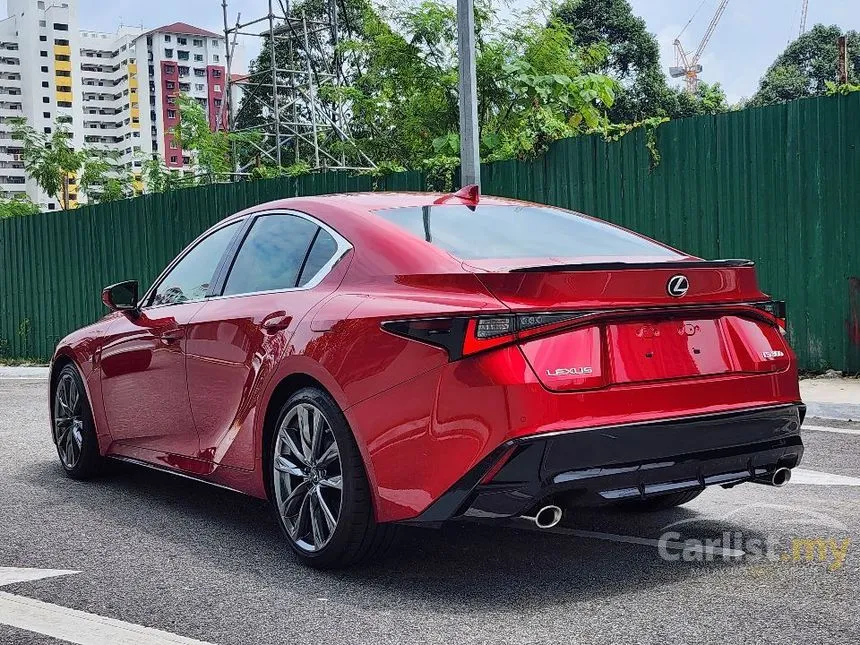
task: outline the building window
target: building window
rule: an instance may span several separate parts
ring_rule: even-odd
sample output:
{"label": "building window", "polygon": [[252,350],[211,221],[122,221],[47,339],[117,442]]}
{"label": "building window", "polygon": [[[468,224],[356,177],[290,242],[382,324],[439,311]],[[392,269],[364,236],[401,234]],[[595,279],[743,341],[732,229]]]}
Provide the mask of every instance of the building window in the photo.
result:
{"label": "building window", "polygon": [[49,86],[49,82],[43,80],[41,84],[43,88],[48,88]]}
{"label": "building window", "polygon": [[164,71],[167,74],[172,74],[176,71],[175,70],[174,66],[171,65],[165,66]]}
{"label": "building window", "polygon": [[51,133],[51,128],[47,126],[45,127],[44,128],[44,133],[49,134]]}
{"label": "building window", "polygon": [[48,52],[45,50],[41,50],[40,52],[40,56],[42,57],[46,57],[48,56]]}
{"label": "building window", "polygon": [[166,100],[167,102],[167,104],[174,105],[175,103],[175,97],[171,96],[168,96]]}
{"label": "building window", "polygon": [[51,118],[51,116],[50,112],[43,112],[43,117],[49,119]]}
{"label": "building window", "polygon": [[53,25],[53,29],[57,31],[68,31],[68,24],[62,23],[54,23]]}
{"label": "building window", "polygon": [[43,103],[50,103],[50,101],[49,97],[43,97],[42,99]]}
{"label": "building window", "polygon": [[45,9],[45,5],[44,1],[40,0],[38,0],[37,4],[37,8],[40,9]]}
{"label": "building window", "polygon": [[214,78],[220,78],[221,76],[221,70],[216,69],[211,71]]}
{"label": "building window", "polygon": [[41,72],[47,73],[49,70],[47,66],[41,66]]}
{"label": "building window", "polygon": [[171,90],[175,88],[175,83],[172,81],[166,81],[166,89]]}
{"label": "building window", "polygon": [[196,84],[195,85],[195,90],[198,91],[203,91],[205,88],[206,87],[202,84],[198,84],[200,83]]}
{"label": "building window", "polygon": [[215,62],[219,62],[220,59],[218,54],[213,54],[213,61]]}
{"label": "building window", "polygon": [[195,68],[194,72],[195,76],[202,77],[206,75],[206,74],[205,70],[201,69]]}
{"label": "building window", "polygon": [[178,72],[180,76],[185,76],[189,75],[189,67],[185,66],[179,66],[178,68]]}
{"label": "building window", "polygon": [[177,163],[178,160],[177,155],[172,155],[170,158],[170,162],[173,163]]}
{"label": "building window", "polygon": [[64,46],[68,46],[69,44],[69,40],[65,39],[55,39],[54,42],[55,45]]}
{"label": "building window", "polygon": [[47,40],[47,36],[45,35],[41,35],[40,34],[39,39],[42,42],[46,42]]}
{"label": "building window", "polygon": [[212,45],[216,47],[219,45],[219,41],[214,39],[212,41]]}
{"label": "building window", "polygon": [[46,27],[46,21],[44,20],[40,20],[39,22],[39,26],[42,27]]}
{"label": "building window", "polygon": [[194,60],[197,62],[202,62],[204,59],[202,54],[195,54],[194,56]]}
{"label": "building window", "polygon": [[221,90],[221,85],[219,84],[215,84],[214,87],[214,92],[219,93],[223,90]]}
{"label": "building window", "polygon": [[189,52],[185,50],[178,50],[177,53],[177,58],[180,60],[189,60]]}
{"label": "building window", "polygon": [[203,45],[204,44],[202,39],[194,39],[193,41],[193,45],[196,47],[202,47]]}
{"label": "building window", "polygon": [[173,56],[173,49],[167,48],[165,48],[164,53],[165,57],[168,58],[172,58]]}
{"label": "building window", "polygon": [[183,37],[177,37],[177,44],[180,45],[187,45],[187,38]]}
{"label": "building window", "polygon": [[164,38],[164,42],[171,42],[171,36],[169,35],[165,35]]}
{"label": "building window", "polygon": [[176,111],[174,110],[167,110],[167,117],[168,119],[172,119],[176,118]]}
{"label": "building window", "polygon": [[178,145],[176,144],[175,140],[171,140],[170,143],[170,149],[173,150],[178,149]]}

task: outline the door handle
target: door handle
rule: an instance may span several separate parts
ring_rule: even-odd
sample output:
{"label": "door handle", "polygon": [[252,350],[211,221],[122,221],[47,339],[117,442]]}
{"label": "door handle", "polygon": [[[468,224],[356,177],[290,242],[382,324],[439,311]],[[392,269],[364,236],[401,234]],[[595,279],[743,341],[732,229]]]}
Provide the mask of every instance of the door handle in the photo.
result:
{"label": "door handle", "polygon": [[264,332],[271,334],[288,328],[293,318],[284,312],[276,312],[265,317],[262,321],[261,326]]}
{"label": "door handle", "polygon": [[163,331],[158,334],[159,338],[166,344],[170,344],[174,343],[183,338],[185,334],[183,328],[175,328],[173,329],[168,329]]}

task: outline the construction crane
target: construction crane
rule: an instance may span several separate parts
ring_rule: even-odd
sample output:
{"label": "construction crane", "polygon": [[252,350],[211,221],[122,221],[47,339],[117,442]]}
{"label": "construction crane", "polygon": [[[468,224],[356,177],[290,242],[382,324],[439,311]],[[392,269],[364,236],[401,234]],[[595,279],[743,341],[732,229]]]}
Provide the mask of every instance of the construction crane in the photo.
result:
{"label": "construction crane", "polygon": [[675,65],[669,68],[670,76],[674,78],[686,77],[686,91],[691,94],[695,94],[698,86],[698,75],[703,68],[699,61],[717,26],[725,10],[729,0],[721,0],[696,51],[691,55],[685,50],[681,43],[680,38],[702,6],[701,4],[682,31],[674,41],[675,55]]}
{"label": "construction crane", "polygon": [[807,19],[809,0],[803,0],[802,5],[801,17],[799,33],[800,36],[803,36],[806,31]]}

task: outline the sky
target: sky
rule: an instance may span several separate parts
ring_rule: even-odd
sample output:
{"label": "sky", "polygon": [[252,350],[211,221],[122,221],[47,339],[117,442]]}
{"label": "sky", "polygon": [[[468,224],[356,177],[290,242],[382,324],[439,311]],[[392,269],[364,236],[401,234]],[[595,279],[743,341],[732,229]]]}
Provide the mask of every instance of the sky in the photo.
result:
{"label": "sky", "polygon": [[[711,83],[720,81],[731,103],[755,93],[760,78],[774,59],[798,33],[802,0],[731,0],[700,62],[705,67],[699,79]],[[179,21],[190,23],[220,33],[224,30],[221,0],[78,0],[80,28],[113,32],[120,25],[143,25],[150,28]],[[630,0],[635,13],[645,19],[649,29],[659,40],[665,70],[674,63],[673,40],[695,13],[695,17],[681,39],[687,51],[696,49],[719,0]],[[860,0],[809,0],[808,26],[819,23],[840,25],[844,29],[860,29]],[[267,0],[228,0],[228,17],[234,23],[238,11],[245,20],[263,15],[267,10]],[[522,15],[522,11],[537,0],[504,0],[511,4],[501,11],[509,15]],[[253,55],[259,47],[251,40],[245,44],[243,59]],[[5,7],[5,0],[0,0],[0,6]]]}

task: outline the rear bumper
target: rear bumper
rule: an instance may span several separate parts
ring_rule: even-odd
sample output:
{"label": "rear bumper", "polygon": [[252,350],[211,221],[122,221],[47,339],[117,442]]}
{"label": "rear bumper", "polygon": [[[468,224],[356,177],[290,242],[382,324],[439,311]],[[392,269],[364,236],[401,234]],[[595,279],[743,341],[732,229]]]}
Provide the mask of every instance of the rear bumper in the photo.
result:
{"label": "rear bumper", "polygon": [[716,485],[732,486],[769,473],[780,467],[792,468],[799,465],[803,452],[800,430],[806,407],[800,403],[724,413],[625,425],[549,433],[517,439],[499,446],[421,514],[409,523],[435,524],[459,517],[485,519],[510,517],[524,513],[543,500],[558,496],[572,502],[597,503],[653,497],[664,493]]}

